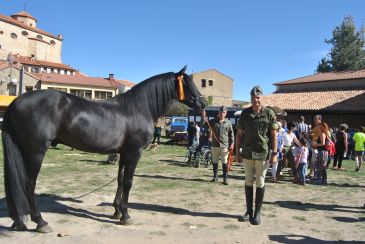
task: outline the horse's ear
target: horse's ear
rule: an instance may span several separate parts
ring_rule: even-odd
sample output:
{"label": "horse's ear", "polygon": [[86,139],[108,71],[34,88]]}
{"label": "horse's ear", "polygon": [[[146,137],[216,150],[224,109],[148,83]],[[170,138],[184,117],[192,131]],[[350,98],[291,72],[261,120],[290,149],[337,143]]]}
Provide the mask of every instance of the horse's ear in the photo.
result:
{"label": "horse's ear", "polygon": [[180,76],[184,74],[186,70],[187,66],[186,64],[177,74],[177,76]]}

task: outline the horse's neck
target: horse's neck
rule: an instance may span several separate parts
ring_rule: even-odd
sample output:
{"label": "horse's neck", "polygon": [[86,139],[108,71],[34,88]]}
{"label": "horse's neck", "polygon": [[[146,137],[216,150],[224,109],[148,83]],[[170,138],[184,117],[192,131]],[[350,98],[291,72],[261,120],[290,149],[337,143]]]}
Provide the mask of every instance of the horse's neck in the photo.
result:
{"label": "horse's neck", "polygon": [[166,82],[166,86],[158,86],[152,87],[148,94],[140,91],[135,94],[136,98],[134,102],[137,102],[139,107],[143,113],[149,114],[155,122],[160,116],[165,115],[169,107],[176,99],[175,88],[173,83],[168,84],[167,82],[175,82],[172,80]]}

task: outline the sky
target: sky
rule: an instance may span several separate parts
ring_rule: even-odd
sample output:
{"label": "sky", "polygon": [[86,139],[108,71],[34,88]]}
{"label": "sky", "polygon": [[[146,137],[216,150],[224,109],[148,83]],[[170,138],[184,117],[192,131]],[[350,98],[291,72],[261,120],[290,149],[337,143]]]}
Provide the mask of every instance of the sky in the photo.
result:
{"label": "sky", "polygon": [[38,20],[37,27],[53,34],[63,34],[62,61],[88,75],[96,77],[106,77],[112,72],[117,79],[125,79],[137,83],[157,74],[180,70],[184,65],[188,65],[187,73],[204,71],[213,68],[234,79],[233,99],[248,101],[251,88],[256,85],[260,85],[266,95],[275,91],[274,83],[314,74],[319,61],[329,53],[331,46],[325,43],[325,39],[330,39],[334,28],[341,24],[345,16],[352,15],[358,30],[365,20],[365,0],[257,0],[253,1],[239,0],[107,0],[100,1],[72,0],[0,0],[0,13],[10,15],[25,10]]}

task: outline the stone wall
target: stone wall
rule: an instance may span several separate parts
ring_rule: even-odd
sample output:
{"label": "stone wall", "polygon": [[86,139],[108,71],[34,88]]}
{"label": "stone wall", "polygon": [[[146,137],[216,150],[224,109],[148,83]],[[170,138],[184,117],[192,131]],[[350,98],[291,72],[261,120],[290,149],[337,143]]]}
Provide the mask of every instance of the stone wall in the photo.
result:
{"label": "stone wall", "polygon": [[0,59],[5,60],[8,58],[9,53],[15,54],[19,54],[23,56],[32,57],[32,56],[39,60],[47,61],[51,62],[62,63],[61,55],[62,47],[62,43],[59,39],[53,38],[49,36],[14,25],[0,20]]}
{"label": "stone wall", "polygon": [[[0,70],[0,95],[19,95],[20,93],[19,85],[21,70],[12,66],[7,68]],[[25,73],[24,74],[23,76],[22,93],[25,93],[27,89],[38,90],[40,89],[40,83],[38,79]]]}

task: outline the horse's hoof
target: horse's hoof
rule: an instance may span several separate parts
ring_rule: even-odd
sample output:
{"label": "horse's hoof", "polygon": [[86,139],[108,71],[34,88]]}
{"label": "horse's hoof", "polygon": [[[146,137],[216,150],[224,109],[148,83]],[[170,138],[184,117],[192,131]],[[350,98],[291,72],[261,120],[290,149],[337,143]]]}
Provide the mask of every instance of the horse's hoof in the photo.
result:
{"label": "horse's hoof", "polygon": [[43,233],[49,233],[53,231],[51,227],[47,224],[41,226],[39,225],[37,226],[36,231],[36,232]]}
{"label": "horse's hoof", "polygon": [[14,231],[26,231],[27,229],[26,225],[23,223],[16,223],[14,222],[11,227],[11,230]]}
{"label": "horse's hoof", "polygon": [[121,219],[121,215],[122,216],[120,212],[119,211],[115,211],[115,213],[110,217],[113,219]]}
{"label": "horse's hoof", "polygon": [[120,220],[120,224],[123,225],[129,225],[133,224],[133,223],[130,217],[128,216],[129,217],[122,216]]}

